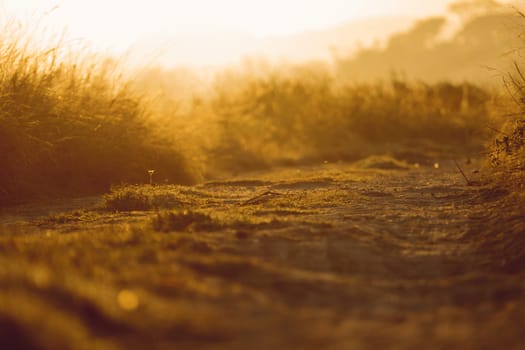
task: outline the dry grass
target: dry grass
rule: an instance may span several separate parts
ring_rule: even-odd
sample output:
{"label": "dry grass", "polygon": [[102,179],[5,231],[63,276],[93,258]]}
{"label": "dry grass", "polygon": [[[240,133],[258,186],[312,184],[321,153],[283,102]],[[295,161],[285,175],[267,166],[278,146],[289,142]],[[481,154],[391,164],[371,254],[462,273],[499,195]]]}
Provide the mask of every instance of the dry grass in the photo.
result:
{"label": "dry grass", "polygon": [[107,210],[116,211],[132,211],[139,210],[166,209],[180,207],[183,205],[181,198],[178,194],[179,192],[175,186],[149,186],[151,185],[141,186],[126,186],[113,188],[109,194],[105,195],[105,202],[104,206]]}
{"label": "dry grass", "polygon": [[525,187],[525,83],[525,76],[519,63],[515,63],[515,72],[508,74],[506,81],[506,86],[513,99],[519,112],[508,115],[506,120],[500,131],[496,129],[497,135],[493,142],[490,155],[490,161],[496,173],[496,179],[502,186],[511,187],[515,190],[524,191]]}
{"label": "dry grass", "polygon": [[[330,70],[312,66],[274,67],[252,66],[222,72],[208,88],[179,102],[174,91],[164,91],[159,106],[150,105],[124,75],[114,74],[114,61],[67,52],[58,41],[43,49],[33,47],[25,32],[9,32],[7,28],[0,44],[0,138],[0,204],[44,192],[76,193],[98,191],[117,183],[149,183],[148,170],[155,169],[153,184],[113,187],[99,210],[50,215],[44,219],[0,226],[0,348],[137,349],[148,348],[244,349],[252,347],[284,349],[411,348],[524,348],[521,321],[525,314],[523,278],[525,273],[523,193],[466,184],[451,164],[433,168],[433,157],[466,156],[481,150],[492,118],[491,93],[470,84],[432,84],[399,82],[341,86]],[[521,119],[508,126],[496,144],[495,157],[502,168],[523,179],[523,125]],[[298,167],[188,187],[163,183],[190,181],[188,160],[206,176],[259,169],[282,164],[323,163],[312,167]],[[352,166],[333,163],[339,160],[351,160],[385,152],[396,156],[368,157]]]}
{"label": "dry grass", "polygon": [[[0,59],[0,104],[4,107],[0,113],[0,167],[0,203],[4,204],[39,196],[102,192],[119,183],[149,183],[148,170],[155,169],[153,183],[187,184],[199,180],[285,165],[317,164],[323,162],[353,161],[373,155],[388,154],[408,163],[433,164],[436,158],[465,158],[475,156],[484,150],[484,145],[491,132],[485,125],[500,126],[494,115],[493,93],[471,84],[409,82],[396,80],[366,84],[341,84],[331,66],[316,64],[292,65],[273,65],[258,61],[222,70],[207,80],[180,70],[145,69],[136,77],[121,70],[116,60],[69,48],[60,40],[39,40],[36,46],[30,26],[9,24],[4,27],[5,38],[0,39],[0,49],[5,53]],[[151,196],[143,191],[120,191],[107,200],[112,210],[134,210],[153,209],[164,204],[152,202]]]}
{"label": "dry grass", "polygon": [[206,177],[269,168],[276,165],[291,165],[354,160],[377,154],[391,154],[398,158],[412,162],[422,162],[434,157],[460,157],[475,156],[484,150],[484,144],[491,132],[485,125],[499,125],[494,119],[493,93],[471,84],[407,82],[396,80],[384,83],[341,85],[331,70],[318,65],[292,66],[266,66],[262,64],[249,64],[220,72],[206,92],[196,93],[191,99],[177,98],[178,89],[163,88],[159,103],[166,111],[158,110],[160,118],[168,110],[166,130],[177,130],[178,140],[192,140],[192,149],[187,149]]}
{"label": "dry grass", "polygon": [[0,42],[0,106],[0,155],[0,204],[44,195],[62,193],[78,194],[107,190],[111,184],[123,181],[144,182],[146,169],[154,167],[161,176],[177,181],[188,182],[191,177],[186,170],[182,156],[167,142],[163,142],[152,134],[149,116],[142,98],[132,91],[129,81],[130,77],[124,76],[117,62],[113,59],[95,55],[86,50],[76,51],[54,36],[42,37],[44,31],[33,24],[14,21],[2,24]]}

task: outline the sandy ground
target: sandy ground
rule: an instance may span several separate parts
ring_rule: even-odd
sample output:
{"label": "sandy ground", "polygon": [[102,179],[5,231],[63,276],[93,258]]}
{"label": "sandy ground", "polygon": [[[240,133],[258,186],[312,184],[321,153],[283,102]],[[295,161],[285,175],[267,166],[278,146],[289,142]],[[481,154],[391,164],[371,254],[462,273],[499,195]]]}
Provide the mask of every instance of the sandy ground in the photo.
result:
{"label": "sandy ground", "polygon": [[[95,198],[57,203],[53,206],[20,207],[3,212],[0,228],[0,344],[2,349],[372,349],[525,349],[525,248],[523,211],[511,202],[506,191],[484,186],[469,186],[450,163],[436,168],[406,169],[393,163],[366,162],[355,165],[325,165],[311,168],[287,169],[192,187],[177,187],[183,209],[209,214],[215,227],[190,226],[178,232],[155,232],[150,221],[156,212],[113,213],[88,209],[101,203]],[[65,220],[42,216],[46,212],[87,208]]]}

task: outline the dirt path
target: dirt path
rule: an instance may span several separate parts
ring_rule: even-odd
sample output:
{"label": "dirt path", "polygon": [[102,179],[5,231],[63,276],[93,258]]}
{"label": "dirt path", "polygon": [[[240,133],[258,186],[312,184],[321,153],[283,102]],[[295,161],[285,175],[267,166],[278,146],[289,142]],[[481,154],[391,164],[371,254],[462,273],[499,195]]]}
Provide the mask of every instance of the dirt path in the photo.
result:
{"label": "dirt path", "polygon": [[518,234],[522,233],[522,215],[500,210],[506,193],[487,188],[469,187],[452,167],[436,169],[379,169],[370,167],[329,166],[307,169],[284,170],[248,178],[177,189],[186,200],[185,209],[209,213],[218,229],[191,229],[167,233],[153,232],[147,219],[135,224],[94,225],[99,220],[105,223],[103,214],[89,221],[51,225],[43,230],[28,226],[14,234],[4,234],[0,239],[0,324],[11,332],[0,332],[1,341],[15,338],[27,348],[88,348],[227,349],[520,349],[525,345],[525,304],[522,241]]}

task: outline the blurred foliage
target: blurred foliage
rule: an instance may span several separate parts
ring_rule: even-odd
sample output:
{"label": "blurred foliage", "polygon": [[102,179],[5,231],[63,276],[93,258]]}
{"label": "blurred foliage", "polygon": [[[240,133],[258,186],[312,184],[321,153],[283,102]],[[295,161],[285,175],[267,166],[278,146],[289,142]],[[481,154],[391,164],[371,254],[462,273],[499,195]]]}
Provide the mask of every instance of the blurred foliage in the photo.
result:
{"label": "blurred foliage", "polygon": [[391,154],[407,161],[424,162],[426,155],[458,156],[475,155],[483,150],[485,141],[492,132],[485,126],[493,122],[493,93],[469,83],[456,84],[445,82],[431,84],[393,79],[389,83],[343,84],[329,67],[316,64],[273,66],[267,63],[248,61],[242,66],[225,70],[216,75],[209,89],[185,99],[164,90],[162,97],[165,106],[172,102],[172,107],[158,111],[158,117],[166,122],[164,129],[177,135],[176,140],[191,140],[191,146],[181,145],[207,177],[261,169],[278,165],[292,165],[334,161],[356,160],[374,154]]}
{"label": "blurred foliage", "polygon": [[[445,20],[438,18],[430,19],[416,25],[412,31],[394,36],[385,50],[367,49],[354,58],[339,58],[335,63],[274,64],[258,59],[245,60],[242,64],[216,71],[147,67],[133,73],[123,71],[114,59],[93,55],[86,51],[68,49],[60,38],[43,40],[29,26],[15,22],[5,24],[0,41],[0,163],[0,205],[36,197],[63,194],[97,193],[123,183],[149,183],[148,170],[155,170],[154,183],[186,183],[278,166],[357,160],[373,155],[390,155],[409,163],[432,164],[437,157],[472,157],[481,153],[494,128],[501,126],[496,103],[497,92],[463,80],[457,82],[436,80],[440,69],[454,70],[460,55],[482,56],[482,52],[499,52],[500,33],[491,29],[502,17],[493,9],[476,12],[449,41],[436,41]],[[146,193],[115,191],[108,202],[114,210],[131,210],[155,207]],[[381,81],[360,82],[353,69],[360,72],[371,69],[382,77]],[[415,80],[393,74],[389,65],[394,65],[402,72],[405,63],[419,79]]]}
{"label": "blurred foliage", "polygon": [[492,0],[471,0],[452,3],[446,16],[423,19],[415,23],[411,30],[395,34],[385,45],[363,49],[354,56],[336,57],[337,74],[345,81],[366,81],[382,79],[395,72],[411,79],[424,79],[429,82],[435,82],[446,80],[457,83],[465,80],[484,83],[499,84],[500,79],[509,68],[508,61],[501,58],[521,46],[516,13],[509,5],[504,5]]}

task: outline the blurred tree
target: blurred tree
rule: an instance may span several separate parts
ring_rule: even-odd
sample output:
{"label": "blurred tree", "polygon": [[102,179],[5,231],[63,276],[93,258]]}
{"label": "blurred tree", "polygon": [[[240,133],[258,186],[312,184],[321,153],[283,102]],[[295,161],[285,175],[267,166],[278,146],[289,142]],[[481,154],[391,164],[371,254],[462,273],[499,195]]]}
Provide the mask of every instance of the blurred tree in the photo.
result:
{"label": "blurred tree", "polygon": [[458,15],[464,22],[472,19],[472,18],[485,15],[489,13],[493,13],[503,8],[503,5],[497,1],[493,0],[463,0],[451,4],[448,9],[450,13]]}
{"label": "blurred tree", "polygon": [[447,17],[430,18],[419,21],[408,31],[393,35],[384,48],[379,47],[364,49],[353,56],[345,57],[338,57],[336,62],[338,77],[343,83],[351,81],[370,81],[386,78],[392,71],[404,73],[407,78],[432,82],[448,80],[459,83],[466,80],[486,83],[493,80],[494,72],[506,71],[507,62],[501,59],[501,56],[522,45],[518,36],[510,34],[512,30],[508,24],[516,13],[494,0],[465,0],[451,5],[451,10],[461,15],[463,20],[460,27],[447,37],[442,35],[447,26]]}

